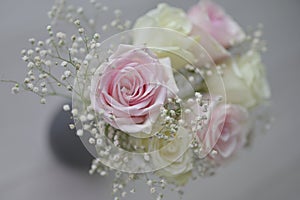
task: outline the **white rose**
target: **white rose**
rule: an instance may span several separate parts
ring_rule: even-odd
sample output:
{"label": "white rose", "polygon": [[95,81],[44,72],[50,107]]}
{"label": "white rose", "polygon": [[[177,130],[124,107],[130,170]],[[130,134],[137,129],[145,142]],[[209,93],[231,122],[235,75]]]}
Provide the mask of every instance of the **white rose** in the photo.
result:
{"label": "white rose", "polygon": [[[185,12],[181,9],[170,6],[166,4],[159,4],[156,9],[153,9],[137,20],[134,26],[135,32],[133,40],[135,45],[143,45],[145,44],[155,52],[159,58],[168,57],[171,59],[173,67],[177,69],[184,67],[188,63],[195,63],[201,53],[202,48],[197,45],[200,44],[207,52],[213,60],[219,60],[228,57],[228,52],[208,34],[202,30],[198,30],[196,35],[192,24]],[[154,29],[141,29],[144,28],[151,28],[156,28]],[[203,54],[207,54],[204,50]]]}
{"label": "white rose", "polygon": [[[269,98],[270,96],[270,90],[266,79],[265,72],[265,68],[261,61],[261,58],[259,54],[255,52],[251,52],[244,55],[235,59],[231,59],[225,63],[225,69],[223,69],[223,78],[226,96],[227,103],[239,104],[247,108],[250,108]],[[213,75],[207,77],[206,82],[209,88],[212,88],[213,94],[217,95],[222,93],[223,86],[217,81],[218,75],[213,74]]]}
{"label": "white rose", "polygon": [[184,11],[178,8],[172,7],[166,4],[162,3],[157,6],[157,8],[150,11],[136,21],[134,28],[155,27],[166,28],[177,31],[183,34],[187,35],[191,32],[192,28],[193,27],[186,14]]}
{"label": "white rose", "polygon": [[[187,129],[179,128],[176,138],[170,143],[154,153],[152,157],[153,162],[154,166],[167,166],[155,172],[160,176],[164,178],[169,182],[178,185],[184,185],[189,179],[191,175],[191,171],[193,167],[192,160],[192,153],[189,147],[191,140],[191,136],[187,133]],[[159,144],[155,143],[156,147]]]}

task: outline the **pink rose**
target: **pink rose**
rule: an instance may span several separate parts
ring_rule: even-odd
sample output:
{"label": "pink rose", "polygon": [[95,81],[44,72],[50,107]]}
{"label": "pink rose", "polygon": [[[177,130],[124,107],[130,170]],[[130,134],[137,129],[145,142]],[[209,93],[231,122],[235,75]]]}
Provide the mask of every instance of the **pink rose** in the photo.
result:
{"label": "pink rose", "polygon": [[189,18],[196,27],[201,29],[208,33],[222,45],[225,47],[230,47],[233,43],[242,41],[246,37],[240,26],[228,15],[225,12],[220,6],[210,1],[203,1],[200,2],[189,10],[188,15]]}
{"label": "pink rose", "polygon": [[208,127],[205,131],[198,132],[198,136],[200,140],[203,144],[205,149],[211,150],[215,150],[217,154],[210,153],[209,157],[219,163],[229,158],[245,145],[247,133],[249,133],[249,121],[250,121],[247,110],[241,106],[228,104],[222,104],[215,107],[212,111],[211,116]]}
{"label": "pink rose", "polygon": [[92,79],[91,86],[91,102],[94,109],[98,112],[103,113],[104,120],[112,126],[125,132],[130,133],[136,133],[141,132],[150,134],[152,125],[158,117],[160,111],[160,107],[164,104],[167,98],[174,96],[178,91],[173,75],[169,59],[159,60],[149,49],[126,45],[120,45],[116,51],[109,57],[108,61],[100,65]]}

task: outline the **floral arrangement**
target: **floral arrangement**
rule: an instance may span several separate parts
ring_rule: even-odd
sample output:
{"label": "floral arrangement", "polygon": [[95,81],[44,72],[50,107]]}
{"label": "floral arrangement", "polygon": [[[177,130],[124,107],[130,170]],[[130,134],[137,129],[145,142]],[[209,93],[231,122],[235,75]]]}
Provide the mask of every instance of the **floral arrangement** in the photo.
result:
{"label": "floral arrangement", "polygon": [[[72,110],[70,105],[64,105],[63,109],[72,113],[75,123],[69,125],[71,129],[77,129],[77,133],[85,146],[95,158],[89,173],[98,173],[102,176],[115,171],[115,180],[113,186],[114,199],[120,199],[135,191],[134,180],[144,180],[151,192],[157,200],[162,199],[165,188],[172,188],[182,194],[182,187],[190,180],[200,177],[213,175],[218,167],[232,160],[244,148],[250,144],[255,133],[264,130],[257,128],[260,124],[268,128],[268,123],[261,108],[265,107],[270,97],[270,92],[260,54],[266,50],[265,43],[262,39],[262,25],[246,34],[242,28],[218,5],[210,1],[201,1],[190,9],[187,13],[181,9],[164,4],[160,4],[154,9],[134,21],[133,25],[122,17],[122,11],[117,9],[109,12],[109,8],[93,0],[91,4],[96,11],[95,16],[91,17],[82,8],[68,5],[63,0],[55,4],[49,14],[51,25],[47,26],[49,38],[44,41],[30,39],[31,47],[21,52],[28,69],[26,77],[22,83],[7,81],[15,84],[11,91],[15,94],[25,90],[40,96],[42,105],[46,103],[46,98],[50,96],[62,96],[72,99]],[[55,29],[66,28],[68,24],[70,29],[75,28],[76,33],[69,35]],[[114,18],[107,24],[97,21],[113,12]],[[102,41],[102,35],[115,33]]]}

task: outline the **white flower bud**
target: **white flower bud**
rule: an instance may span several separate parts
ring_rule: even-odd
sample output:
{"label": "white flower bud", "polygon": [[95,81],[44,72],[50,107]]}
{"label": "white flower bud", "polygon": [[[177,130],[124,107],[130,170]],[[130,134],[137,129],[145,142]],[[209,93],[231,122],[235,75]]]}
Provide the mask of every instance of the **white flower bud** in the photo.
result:
{"label": "white flower bud", "polygon": [[33,84],[31,83],[29,83],[28,82],[27,87],[32,90],[33,88]]}
{"label": "white flower bud", "polygon": [[52,28],[49,24],[47,27],[47,31],[51,31],[52,29]]}
{"label": "white flower bud", "polygon": [[79,28],[78,31],[80,34],[84,33],[84,29],[83,28]]}
{"label": "white flower bud", "polygon": [[81,115],[80,117],[80,121],[83,122],[87,121],[87,119],[85,115]]}
{"label": "white flower bud", "polygon": [[69,124],[69,127],[72,131],[75,127],[75,125],[73,124]]}
{"label": "white flower bud", "polygon": [[30,56],[35,52],[31,49],[30,48],[27,52],[27,55]]}
{"label": "white flower bud", "polygon": [[38,44],[38,46],[43,46],[44,44],[44,42],[43,41],[39,41]]}
{"label": "white flower bud", "polygon": [[96,41],[97,40],[100,39],[100,35],[101,34],[95,33],[93,37]]}
{"label": "white flower bud", "polygon": [[48,89],[44,87],[43,87],[41,91],[44,95],[45,94],[48,92]]}
{"label": "white flower bud", "polygon": [[66,34],[61,32],[58,32],[56,35],[56,37],[62,40],[64,40],[66,38]]}
{"label": "white flower bud", "polygon": [[47,51],[45,50],[41,50],[43,51],[39,51],[41,52],[39,53],[41,57],[45,57],[47,55]]}
{"label": "white flower bud", "polygon": [[45,65],[49,67],[50,65],[51,67],[51,63],[52,64],[50,60],[46,60],[45,63]]}
{"label": "white flower bud", "polygon": [[66,111],[70,111],[70,106],[67,104],[63,106],[63,110]]}
{"label": "white flower bud", "polygon": [[64,74],[67,78],[71,76],[71,71],[68,70],[64,72]]}
{"label": "white flower bud", "polygon": [[88,114],[87,117],[88,120],[93,120],[94,119],[94,115],[90,114]]}
{"label": "white flower bud", "polygon": [[47,85],[45,84],[47,83],[43,82],[41,84],[40,82],[40,87],[45,87]]}
{"label": "white flower bud", "polygon": [[74,35],[72,35],[71,38],[72,41],[75,41],[76,40],[76,36]]}
{"label": "white flower bud", "polygon": [[39,88],[38,87],[34,87],[33,90],[34,93],[38,93],[39,92]]}
{"label": "white flower bud", "polygon": [[23,61],[27,62],[29,60],[28,56],[24,56],[22,57]]}
{"label": "white flower bud", "polygon": [[29,62],[27,66],[29,69],[30,67],[30,69],[34,67],[34,63],[33,62]]}
{"label": "white flower bud", "polygon": [[17,87],[13,87],[11,90],[12,94],[18,94],[19,92],[19,88]]}
{"label": "white flower bud", "polygon": [[72,111],[71,112],[73,116],[77,116],[78,114],[78,110],[76,109],[72,109]]}
{"label": "white flower bud", "polygon": [[64,60],[61,64],[61,66],[66,67],[68,63],[65,61]]}
{"label": "white flower bud", "polygon": [[33,45],[35,43],[35,39],[34,38],[30,38],[28,41]]}
{"label": "white flower bud", "polygon": [[25,78],[24,81],[25,85],[26,84],[30,82],[30,79],[29,78]]}
{"label": "white flower bud", "polygon": [[41,104],[45,104],[46,103],[46,99],[44,98],[43,97],[40,101]]}
{"label": "white flower bud", "polygon": [[76,135],[80,137],[83,136],[83,131],[84,130],[81,129],[77,130],[76,134],[78,134]]}
{"label": "white flower bud", "polygon": [[24,49],[20,52],[22,53],[20,54],[24,56],[26,53],[27,52],[26,49]]}
{"label": "white flower bud", "polygon": [[96,140],[93,138],[89,138],[89,143],[91,144],[95,144]]}
{"label": "white flower bud", "polygon": [[62,75],[61,78],[61,80],[66,80],[66,76],[64,75]]}

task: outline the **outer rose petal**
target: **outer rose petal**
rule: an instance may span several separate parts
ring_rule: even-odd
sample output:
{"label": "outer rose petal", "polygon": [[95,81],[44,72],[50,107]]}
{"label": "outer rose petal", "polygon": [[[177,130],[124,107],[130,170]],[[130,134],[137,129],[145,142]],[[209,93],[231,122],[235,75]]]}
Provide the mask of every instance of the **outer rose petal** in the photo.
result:
{"label": "outer rose petal", "polygon": [[217,41],[210,35],[199,27],[195,26],[194,26],[190,35],[206,50],[208,54],[214,62],[225,60],[225,59],[230,57],[230,53]]}

